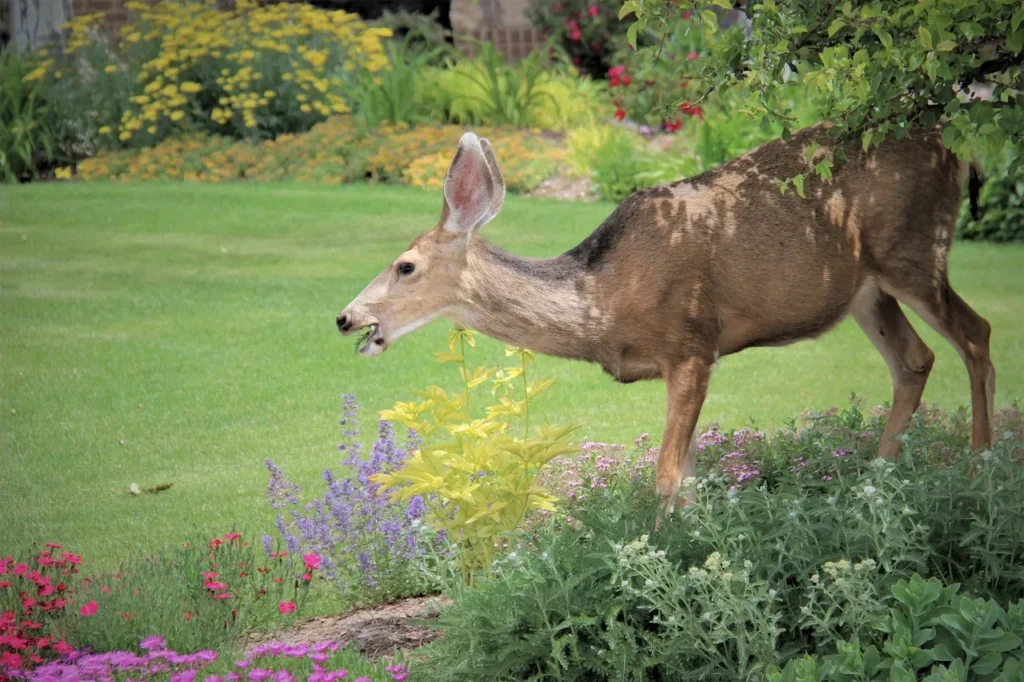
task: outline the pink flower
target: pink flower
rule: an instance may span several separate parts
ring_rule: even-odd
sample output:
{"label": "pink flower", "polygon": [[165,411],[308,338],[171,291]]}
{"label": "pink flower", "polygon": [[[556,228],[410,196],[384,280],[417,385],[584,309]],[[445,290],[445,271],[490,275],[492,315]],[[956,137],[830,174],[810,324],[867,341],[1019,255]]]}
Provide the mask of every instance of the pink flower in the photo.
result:
{"label": "pink flower", "polygon": [[284,614],[291,613],[296,611],[296,604],[292,601],[280,601],[279,604],[279,613]]}
{"label": "pink flower", "polygon": [[308,582],[312,580],[312,576],[310,573],[306,573],[301,576],[303,580]]}
{"label": "pink flower", "polygon": [[590,16],[595,18],[600,15],[600,8],[596,5],[592,5],[588,7],[588,12]]}
{"label": "pink flower", "polygon": [[620,77],[625,73],[626,69],[625,65],[620,64],[616,66],[609,69],[608,72],[608,77]]}
{"label": "pink flower", "polygon": [[28,573],[29,569],[28,565],[24,563],[15,564],[13,571],[15,575],[22,576]]}
{"label": "pink flower", "polygon": [[83,605],[80,609],[81,615],[86,617],[94,615],[98,611],[99,605],[94,601],[90,601]]}
{"label": "pink flower", "polygon": [[9,652],[3,652],[0,656],[0,664],[10,669],[20,669],[22,665],[22,660],[20,655]]}
{"label": "pink flower", "polygon": [[631,84],[632,80],[630,76],[626,75],[622,77],[621,81],[623,86],[628,86]]}
{"label": "pink flower", "polygon": [[43,584],[38,586],[38,596],[45,597],[50,595],[55,592],[55,587],[50,584]]}
{"label": "pink flower", "polygon": [[241,539],[241,533],[228,533],[224,535],[224,539],[229,542]]}
{"label": "pink flower", "polygon": [[219,575],[218,573],[214,572],[203,572],[202,575],[205,579],[212,580],[216,579]]}
{"label": "pink flower", "polygon": [[615,118],[620,121],[624,120],[626,116],[625,110],[618,108],[615,112]]}
{"label": "pink flower", "polygon": [[230,598],[230,594],[226,592],[223,592],[213,595],[213,598],[221,600],[224,600]]}
{"label": "pink flower", "polygon": [[74,650],[72,646],[62,639],[53,645],[54,650],[61,655],[66,655],[70,653]]}
{"label": "pink flower", "polygon": [[57,543],[50,542],[46,542],[45,547],[52,549],[58,549],[62,548],[62,545]]}
{"label": "pink flower", "polygon": [[228,589],[228,585],[224,583],[215,581],[205,581],[204,585],[206,589],[215,591],[220,590],[224,590]]}
{"label": "pink flower", "polygon": [[696,61],[699,57],[698,53],[694,51],[692,51],[687,54],[687,59],[691,61]]}
{"label": "pink flower", "polygon": [[61,557],[71,564],[76,565],[80,563],[82,559],[81,555],[75,555],[71,553],[62,553]]}
{"label": "pink flower", "polygon": [[0,589],[8,588],[12,585],[11,581],[0,581]]}
{"label": "pink flower", "polygon": [[684,20],[690,20],[692,17],[692,12],[688,10],[683,12],[682,11],[681,18]]}
{"label": "pink flower", "polygon": [[322,561],[321,557],[314,553],[313,553],[303,555],[303,560],[307,569],[310,571],[314,571],[319,570]]}

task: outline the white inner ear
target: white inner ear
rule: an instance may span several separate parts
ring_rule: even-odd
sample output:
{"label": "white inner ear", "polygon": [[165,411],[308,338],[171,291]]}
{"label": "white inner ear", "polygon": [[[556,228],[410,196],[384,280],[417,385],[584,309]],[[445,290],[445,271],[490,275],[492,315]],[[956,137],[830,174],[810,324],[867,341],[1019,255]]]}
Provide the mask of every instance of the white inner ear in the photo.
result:
{"label": "white inner ear", "polygon": [[464,134],[460,140],[458,149],[448,170],[443,189],[446,218],[442,227],[453,232],[463,234],[477,229],[493,218],[497,211],[492,209],[495,204],[497,186],[479,139],[474,133],[469,132]]}

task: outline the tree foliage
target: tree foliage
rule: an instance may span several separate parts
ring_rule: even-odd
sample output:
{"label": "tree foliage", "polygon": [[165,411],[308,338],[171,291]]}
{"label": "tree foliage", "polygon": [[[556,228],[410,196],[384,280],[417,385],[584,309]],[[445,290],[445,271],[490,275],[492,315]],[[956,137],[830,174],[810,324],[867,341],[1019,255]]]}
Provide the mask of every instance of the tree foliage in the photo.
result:
{"label": "tree foliage", "polygon": [[[901,138],[913,125],[943,125],[943,143],[961,158],[997,152],[1007,145],[1015,147],[1011,173],[1020,165],[1024,134],[1024,5],[1018,0],[874,0],[866,3],[849,0],[745,0],[737,0],[747,19],[719,32],[717,8],[733,9],[732,0],[701,3],[694,0],[624,0],[619,16],[636,16],[628,34],[632,41],[641,29],[667,31],[685,13],[692,13],[693,28],[716,38],[711,58],[678,64],[681,77],[700,80],[712,90],[740,85],[751,94],[743,114],[762,118],[766,125],[782,120],[786,138],[795,120],[787,106],[786,87],[794,82],[803,86],[820,119],[831,121],[843,138],[858,139],[866,150],[892,134]],[[657,58],[658,46],[639,48]]]}

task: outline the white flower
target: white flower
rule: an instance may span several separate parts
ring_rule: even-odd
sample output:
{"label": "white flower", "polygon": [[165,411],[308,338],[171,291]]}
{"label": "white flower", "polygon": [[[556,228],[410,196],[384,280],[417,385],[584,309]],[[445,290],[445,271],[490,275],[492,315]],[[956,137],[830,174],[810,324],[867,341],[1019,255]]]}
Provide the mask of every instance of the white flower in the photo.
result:
{"label": "white flower", "polygon": [[993,454],[990,450],[986,450],[979,456],[986,462],[992,459],[993,455]]}
{"label": "white flower", "polygon": [[712,618],[712,614],[709,612],[704,612],[701,617],[702,622],[703,621],[710,621]]}
{"label": "white flower", "polygon": [[510,552],[508,556],[508,559],[514,561],[517,557],[517,553],[515,552]]}
{"label": "white flower", "polygon": [[650,588],[654,586],[655,582],[651,579],[647,579],[646,581],[645,579],[645,587]]}
{"label": "white flower", "polygon": [[740,533],[737,538],[740,541],[742,541],[746,539],[746,538],[745,534],[741,533]]}
{"label": "white flower", "polygon": [[543,560],[547,560],[549,557],[549,553],[545,551],[545,552],[542,553],[541,558]]}
{"label": "white flower", "polygon": [[751,561],[749,560],[744,560],[744,568],[748,570],[752,569],[753,565]]}
{"label": "white flower", "polygon": [[789,513],[789,517],[793,519],[796,519],[798,516],[797,512],[795,510],[790,512]]}
{"label": "white flower", "polygon": [[814,573],[810,578],[811,582],[816,585],[820,582],[820,577],[818,573]]}
{"label": "white flower", "polygon": [[700,536],[700,531],[698,530],[694,530],[692,533],[693,537],[699,538]]}
{"label": "white flower", "polygon": [[831,505],[835,505],[838,500],[837,496],[830,496],[827,500],[827,502]]}
{"label": "white flower", "polygon": [[870,485],[865,485],[863,488],[863,493],[869,496],[874,495],[877,491],[875,487]]}

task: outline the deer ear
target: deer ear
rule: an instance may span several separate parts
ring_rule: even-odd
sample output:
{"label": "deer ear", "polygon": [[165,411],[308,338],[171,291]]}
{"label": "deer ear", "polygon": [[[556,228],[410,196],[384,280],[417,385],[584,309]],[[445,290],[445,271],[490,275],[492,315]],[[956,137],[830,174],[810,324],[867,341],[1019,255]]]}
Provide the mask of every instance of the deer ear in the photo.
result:
{"label": "deer ear", "polygon": [[500,209],[504,199],[504,184],[491,144],[470,132],[463,135],[447,173],[443,188],[444,203],[440,222],[445,229],[458,234],[467,234],[478,229],[494,218]]}

